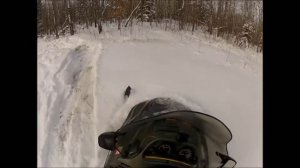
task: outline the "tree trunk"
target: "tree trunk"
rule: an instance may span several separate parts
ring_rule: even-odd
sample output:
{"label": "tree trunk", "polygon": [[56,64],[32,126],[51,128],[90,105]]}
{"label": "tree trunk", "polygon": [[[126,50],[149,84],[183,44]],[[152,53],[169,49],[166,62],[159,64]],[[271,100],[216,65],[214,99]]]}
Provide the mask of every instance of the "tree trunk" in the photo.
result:
{"label": "tree trunk", "polygon": [[118,30],[121,30],[121,18],[116,19],[118,20]]}
{"label": "tree trunk", "polygon": [[68,0],[67,2],[68,4],[67,5],[68,11],[67,9],[68,13],[68,21],[70,30],[70,34],[73,35],[74,35],[75,31],[74,30],[74,24],[71,18],[71,11],[70,0]]}
{"label": "tree trunk", "polygon": [[125,26],[126,28],[128,23],[131,19],[132,21],[133,16],[135,12],[138,8],[142,2],[142,0],[141,0],[135,8],[131,13],[126,22]]}
{"label": "tree trunk", "polygon": [[56,7],[55,2],[57,1],[52,1],[52,7],[53,21],[53,25],[56,38],[59,38],[59,34],[58,33],[56,19],[56,15],[55,11]]}

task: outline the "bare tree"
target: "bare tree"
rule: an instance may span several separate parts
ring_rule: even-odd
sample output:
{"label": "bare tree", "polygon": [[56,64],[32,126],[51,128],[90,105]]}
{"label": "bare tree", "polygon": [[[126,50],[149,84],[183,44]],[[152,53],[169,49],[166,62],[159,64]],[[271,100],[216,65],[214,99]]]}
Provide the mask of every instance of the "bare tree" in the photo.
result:
{"label": "bare tree", "polygon": [[60,38],[59,37],[57,26],[57,18],[56,5],[56,1],[54,0],[51,1],[52,6],[52,10],[53,22],[53,27],[55,34],[56,38]]}
{"label": "bare tree", "polygon": [[140,0],[136,7],[133,9],[131,13],[126,22],[125,27],[127,27],[127,25],[129,22],[130,21],[131,21],[137,10],[137,8],[138,10],[142,2],[142,0]]}
{"label": "bare tree", "polygon": [[67,16],[70,30],[70,34],[73,35],[74,35],[75,31],[74,30],[74,25],[73,21],[71,17],[71,5],[70,0],[68,0],[67,3]]}
{"label": "bare tree", "polygon": [[106,14],[107,14],[107,17],[112,19],[116,19],[118,24],[118,30],[121,30],[121,26],[122,18],[123,20],[126,16],[126,6],[124,1],[122,0],[111,0],[111,2],[108,6],[107,4],[107,10],[108,10]]}

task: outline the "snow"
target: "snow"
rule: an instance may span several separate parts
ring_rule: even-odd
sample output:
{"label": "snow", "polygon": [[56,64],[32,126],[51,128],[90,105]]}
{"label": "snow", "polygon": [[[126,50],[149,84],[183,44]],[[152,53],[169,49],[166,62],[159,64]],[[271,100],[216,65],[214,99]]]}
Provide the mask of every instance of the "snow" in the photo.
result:
{"label": "snow", "polygon": [[[100,148],[97,143],[98,135],[105,131],[112,131],[118,129],[121,125],[131,107],[144,100],[160,96],[173,98],[193,109],[215,116],[226,124],[230,129],[233,135],[233,139],[228,145],[229,155],[237,161],[236,167],[262,167],[262,56],[251,49],[240,49],[219,39],[215,39],[199,32],[190,33],[185,31],[177,32],[166,32],[159,28],[150,28],[144,22],[143,26],[138,26],[119,31],[114,27],[104,27],[102,34],[98,35],[96,29],[83,30],[72,36],[62,37],[58,39],[38,39],[38,167],[99,167],[103,166],[108,151]],[[129,84],[133,89],[130,97],[125,103],[122,94]]]}

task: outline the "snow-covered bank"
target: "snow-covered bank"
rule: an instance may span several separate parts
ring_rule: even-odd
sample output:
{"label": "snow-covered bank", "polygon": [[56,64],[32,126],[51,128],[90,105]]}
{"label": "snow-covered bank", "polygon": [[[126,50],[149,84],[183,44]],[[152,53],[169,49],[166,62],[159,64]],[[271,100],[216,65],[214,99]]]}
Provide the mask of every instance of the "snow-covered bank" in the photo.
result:
{"label": "snow-covered bank", "polygon": [[101,51],[101,43],[91,41],[87,41],[75,36],[51,41],[46,41],[39,38],[38,45],[38,166],[67,166],[71,165],[86,166],[90,166],[91,158],[95,158],[95,152],[92,152],[96,147],[97,142],[95,138],[94,117],[95,107],[94,103],[97,98],[94,94],[96,74],[96,63]]}
{"label": "snow-covered bank", "polygon": [[[97,146],[97,137],[101,132],[116,129],[121,125],[131,107],[141,101],[159,96],[171,97],[195,109],[212,115],[222,120],[231,130],[233,134],[233,138],[228,147],[229,154],[238,161],[237,167],[262,167],[262,55],[250,50],[242,50],[224,42],[219,42],[200,33],[174,32],[166,32],[157,28],[150,29],[144,26],[125,29],[120,32],[113,28],[108,28],[100,35],[93,29],[85,30],[71,37],[65,37],[55,40],[38,39],[38,165],[42,167],[87,167],[91,166],[98,167],[103,166],[107,152]],[[132,95],[124,105],[122,94],[127,85],[131,85],[133,89]]]}

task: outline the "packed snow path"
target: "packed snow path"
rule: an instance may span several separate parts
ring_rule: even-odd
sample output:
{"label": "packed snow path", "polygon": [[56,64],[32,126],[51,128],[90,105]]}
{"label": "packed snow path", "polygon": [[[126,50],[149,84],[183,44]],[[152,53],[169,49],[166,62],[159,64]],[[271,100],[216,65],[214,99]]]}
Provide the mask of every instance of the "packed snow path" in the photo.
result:
{"label": "packed snow path", "polygon": [[[38,150],[38,165],[42,167],[102,167],[108,152],[98,147],[97,138],[100,133],[117,129],[125,118],[130,108],[138,102],[160,96],[173,98],[195,109],[217,117],[229,127],[233,135],[233,139],[228,146],[229,154],[238,161],[237,167],[262,167],[262,71],[260,55],[252,54],[222,43],[211,42],[195,36],[182,33],[173,33],[156,30],[152,30],[138,34],[122,35],[111,32],[105,32],[100,36],[95,36],[84,33],[51,41],[39,39],[38,62]],[[128,84],[133,88],[131,97],[124,103],[122,95]]]}

